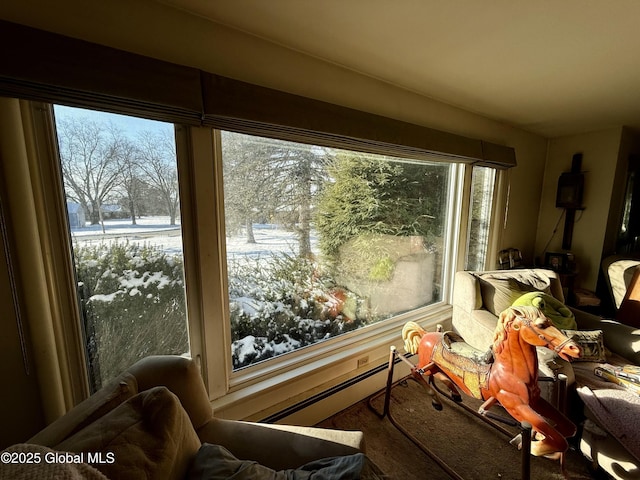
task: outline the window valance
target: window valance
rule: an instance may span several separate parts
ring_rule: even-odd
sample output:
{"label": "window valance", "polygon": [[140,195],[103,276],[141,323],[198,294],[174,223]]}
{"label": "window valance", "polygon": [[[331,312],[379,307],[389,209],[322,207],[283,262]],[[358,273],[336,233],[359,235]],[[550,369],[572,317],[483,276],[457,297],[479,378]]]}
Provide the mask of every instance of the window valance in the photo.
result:
{"label": "window valance", "polygon": [[301,142],[411,158],[455,158],[460,162],[485,164],[499,168],[508,168],[516,165],[514,148],[463,136],[231,79],[195,69],[0,20],[0,40],[6,47],[0,53],[0,95],[96,109],[192,125],[202,125]]}

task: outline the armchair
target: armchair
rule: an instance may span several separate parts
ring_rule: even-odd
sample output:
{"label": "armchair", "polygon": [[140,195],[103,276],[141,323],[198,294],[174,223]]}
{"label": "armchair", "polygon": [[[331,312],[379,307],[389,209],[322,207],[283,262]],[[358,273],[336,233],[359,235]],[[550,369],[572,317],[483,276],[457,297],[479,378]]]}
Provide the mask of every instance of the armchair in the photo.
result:
{"label": "armchair", "polygon": [[[486,350],[493,342],[493,337],[499,314],[525,293],[538,290],[550,294],[561,302],[565,302],[561,284],[555,272],[541,269],[517,269],[481,272],[460,271],[456,273],[454,282],[452,328],[464,338],[465,342],[480,350]],[[566,375],[568,385],[574,384],[575,378],[571,364],[561,359],[547,349],[538,348],[539,368],[540,377],[555,380],[560,373]],[[555,387],[555,382],[541,382],[540,386],[543,397],[556,404],[561,394]]]}
{"label": "armchair", "polygon": [[294,469],[319,459],[363,453],[364,447],[363,432],[334,430],[309,427],[264,424],[216,418],[198,368],[192,360],[178,356],[152,356],[139,361],[113,381],[28,440],[27,445],[47,447],[57,452],[104,452],[108,461],[94,466],[109,478],[185,478],[188,471],[202,444],[207,443],[224,446],[237,459],[250,460],[273,470]]}

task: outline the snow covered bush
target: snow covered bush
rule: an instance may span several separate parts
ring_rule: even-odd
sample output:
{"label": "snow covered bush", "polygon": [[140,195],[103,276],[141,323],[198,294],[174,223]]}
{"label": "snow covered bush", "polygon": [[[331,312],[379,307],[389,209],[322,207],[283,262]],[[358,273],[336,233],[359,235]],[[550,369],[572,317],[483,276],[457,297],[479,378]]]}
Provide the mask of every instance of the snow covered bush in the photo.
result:
{"label": "snow covered bush", "polygon": [[284,254],[267,259],[243,257],[228,260],[228,266],[233,368],[237,369],[326,339],[357,328],[367,322],[362,314],[357,321],[355,313],[359,306],[359,300],[351,293],[333,286],[331,280],[318,275],[318,267],[313,260],[292,255]]}
{"label": "snow covered bush", "polygon": [[90,359],[97,387],[117,375],[140,358],[155,354],[182,354],[189,351],[185,303],[183,266],[181,258],[170,255],[156,247],[125,243],[115,243],[92,246],[76,246],[74,250],[80,297],[85,320],[85,331]]}

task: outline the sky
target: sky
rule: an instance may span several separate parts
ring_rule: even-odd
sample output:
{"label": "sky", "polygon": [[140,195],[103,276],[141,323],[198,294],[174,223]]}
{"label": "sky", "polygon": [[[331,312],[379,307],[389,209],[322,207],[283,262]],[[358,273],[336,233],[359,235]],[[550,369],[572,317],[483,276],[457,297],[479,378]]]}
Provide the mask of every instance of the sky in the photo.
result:
{"label": "sky", "polygon": [[55,115],[57,119],[70,118],[86,118],[101,123],[107,123],[110,121],[119,126],[129,137],[134,138],[140,133],[146,131],[157,132],[165,130],[173,131],[173,124],[129,116],[71,107],[56,105],[54,107]]}

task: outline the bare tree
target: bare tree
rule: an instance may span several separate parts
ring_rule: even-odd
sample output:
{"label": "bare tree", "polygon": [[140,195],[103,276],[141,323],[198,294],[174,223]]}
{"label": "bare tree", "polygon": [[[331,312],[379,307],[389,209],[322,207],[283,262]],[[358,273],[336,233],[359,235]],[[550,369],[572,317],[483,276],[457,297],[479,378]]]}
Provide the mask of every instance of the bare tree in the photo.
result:
{"label": "bare tree", "polygon": [[139,213],[140,205],[144,187],[143,175],[139,148],[132,142],[127,139],[123,139],[120,150],[119,160],[121,167],[121,189],[130,214],[132,226],[137,224],[136,217]]}
{"label": "bare tree", "polygon": [[275,165],[270,160],[282,154],[276,145],[272,144],[269,140],[223,132],[222,153],[224,170],[225,192],[225,206],[227,230],[231,231],[244,227],[246,232],[247,243],[256,243],[253,231],[253,222],[271,218],[278,207],[278,198],[281,194],[275,186],[275,178],[277,173],[274,169]]}
{"label": "bare tree", "polygon": [[89,215],[91,224],[102,223],[102,206],[108,197],[118,185],[121,172],[121,164],[119,160],[121,137],[121,132],[111,124],[100,124],[90,120],[81,118],[62,120],[58,122],[58,134],[61,162],[67,196],[81,205]]}
{"label": "bare tree", "polygon": [[179,196],[178,175],[176,163],[175,141],[169,132],[155,133],[146,131],[140,134],[137,143],[139,148],[140,168],[144,171],[146,181],[159,192],[170,219],[170,224],[175,225],[179,210]]}
{"label": "bare tree", "polygon": [[325,179],[324,167],[329,156],[327,151],[319,147],[311,147],[295,143],[223,132],[222,142],[225,185],[225,210],[228,230],[240,225],[245,225],[248,243],[254,243],[252,224],[254,220],[267,219],[275,215],[285,219],[288,226],[294,230],[298,237],[299,255],[305,257],[311,256],[311,224],[315,199]]}

